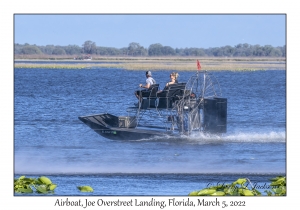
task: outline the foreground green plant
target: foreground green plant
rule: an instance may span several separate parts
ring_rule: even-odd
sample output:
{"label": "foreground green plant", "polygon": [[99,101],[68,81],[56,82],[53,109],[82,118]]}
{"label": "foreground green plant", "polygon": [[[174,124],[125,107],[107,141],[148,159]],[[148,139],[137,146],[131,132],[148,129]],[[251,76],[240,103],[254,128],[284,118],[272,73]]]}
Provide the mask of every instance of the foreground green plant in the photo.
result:
{"label": "foreground green plant", "polygon": [[[249,179],[245,178],[241,178],[239,179],[238,179],[234,182],[230,184],[225,184],[214,186],[209,187],[198,191],[194,191],[190,193],[189,192],[189,196],[258,196],[262,195],[252,184]],[[285,177],[280,176],[275,178],[269,179],[273,182],[269,185],[273,188],[269,191],[264,191],[266,192],[268,196],[282,196],[286,195],[286,177]],[[251,188],[250,190],[247,186],[249,185],[245,185],[247,182],[250,184]]]}
{"label": "foreground green plant", "polygon": [[78,186],[77,188],[82,192],[93,192],[93,188],[89,186]]}
{"label": "foreground green plant", "polygon": [[42,193],[45,194],[50,193],[54,193],[54,189],[58,186],[56,184],[52,183],[52,182],[48,177],[42,176],[36,179],[37,178],[28,178],[24,176],[22,176],[17,179],[14,180],[14,192],[17,193],[33,193],[34,191],[38,193]]}
{"label": "foreground green plant", "polygon": [[286,194],[286,177],[279,176],[271,179],[269,180],[273,182],[269,185],[271,186],[272,186],[272,187],[271,191],[266,190],[265,192],[266,192],[268,196],[285,196]]}

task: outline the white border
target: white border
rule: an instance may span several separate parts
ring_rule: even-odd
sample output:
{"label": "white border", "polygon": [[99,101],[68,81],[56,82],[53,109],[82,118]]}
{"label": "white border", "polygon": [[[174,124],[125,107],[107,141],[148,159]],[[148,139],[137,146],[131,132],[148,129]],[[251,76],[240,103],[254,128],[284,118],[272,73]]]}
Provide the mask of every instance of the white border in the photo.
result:
{"label": "white border", "polygon": [[[299,157],[295,155],[299,139],[296,135],[298,126],[296,119],[299,107],[298,84],[297,71],[300,71],[296,65],[299,56],[296,50],[299,49],[299,11],[296,3],[292,3],[279,1],[262,1],[255,0],[241,3],[239,0],[229,1],[199,1],[195,0],[185,1],[163,1],[159,0],[145,1],[121,1],[112,0],[103,2],[94,0],[86,1],[61,1],[56,0],[48,1],[38,1],[30,0],[24,1],[18,0],[10,1],[4,0],[0,2],[1,50],[0,88],[1,92],[1,116],[4,116],[1,121],[1,129],[2,133],[1,144],[1,155],[0,159],[2,168],[1,173],[2,182],[1,199],[1,208],[5,209],[17,207],[17,208],[44,209],[55,208],[54,205],[57,197],[21,197],[13,195],[13,36],[13,14],[18,13],[124,13],[221,13],[225,14],[232,13],[287,13],[287,19],[287,94],[287,144],[288,148],[287,155],[288,162],[287,167],[287,172],[288,194],[286,197],[278,197],[266,198],[268,197],[254,198],[248,197],[220,198],[220,200],[246,200],[247,206],[243,209],[252,209],[256,207],[259,209],[276,207],[276,209],[283,207],[297,205],[295,186],[299,184],[295,178],[299,171],[297,166]],[[170,197],[158,197],[162,200],[166,200]],[[71,197],[72,200],[79,199],[83,197]],[[95,200],[99,197],[91,197],[90,200]],[[113,197],[105,197],[105,199],[116,199]],[[100,209],[112,209],[112,207],[104,208]],[[128,198],[124,197],[124,199],[130,199],[133,197]]]}

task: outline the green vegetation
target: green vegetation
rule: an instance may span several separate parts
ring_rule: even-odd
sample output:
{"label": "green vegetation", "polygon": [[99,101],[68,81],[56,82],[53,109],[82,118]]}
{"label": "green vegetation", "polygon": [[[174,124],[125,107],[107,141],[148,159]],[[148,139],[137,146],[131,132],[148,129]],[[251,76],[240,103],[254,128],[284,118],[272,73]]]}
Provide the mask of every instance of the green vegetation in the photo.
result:
{"label": "green vegetation", "polygon": [[35,192],[40,193],[46,194],[49,193],[54,193],[54,189],[58,186],[56,184],[52,183],[52,181],[48,178],[44,176],[42,176],[36,179],[37,178],[28,178],[24,176],[22,176],[17,179],[14,180],[14,192],[17,193],[33,193],[35,189]]}
{"label": "green vegetation", "polygon": [[[248,178],[239,178],[234,182],[230,184],[225,184],[213,186],[208,187],[198,191],[194,191],[188,194],[190,196],[260,196],[263,194],[255,188],[257,187],[253,185]],[[45,194],[50,193],[54,193],[54,189],[58,186],[53,183],[48,177],[44,176],[37,178],[29,178],[22,176],[14,180],[14,193],[31,193],[35,192]],[[264,190],[267,196],[286,196],[286,177],[278,176],[270,179],[271,183],[270,184],[270,190]],[[77,189],[83,192],[94,192],[93,188],[89,186],[77,186]],[[247,188],[249,184],[252,188]]]}
{"label": "green vegetation", "polygon": [[272,186],[271,192],[270,190],[266,190],[265,192],[266,192],[268,196],[273,196],[271,195],[280,196],[286,195],[286,177],[278,176],[280,177],[276,177],[271,179],[269,179],[273,182],[269,185]]}
{"label": "green vegetation", "polygon": [[71,65],[65,64],[33,64],[21,63],[17,63],[19,64],[15,64],[15,68],[28,68],[32,69],[36,68],[53,69],[77,69],[90,68],[90,66],[89,65],[79,64],[69,64]]}
{"label": "green vegetation", "polygon": [[117,68],[129,70],[160,70],[193,71],[197,70],[196,60],[199,59],[201,63],[202,69],[200,70],[207,70],[211,71],[216,70],[246,71],[265,70],[283,70],[286,68],[285,63],[285,58],[280,57],[278,58],[245,57],[227,58],[219,57],[221,58],[209,57],[97,57],[93,58],[93,62],[86,61],[82,61],[79,63],[75,61],[68,64],[62,63],[60,65],[60,59],[54,63],[43,64],[31,63],[15,63],[15,68],[37,68],[60,69],[72,69],[95,68]]}
{"label": "green vegetation", "polygon": [[[44,176],[42,176],[38,178],[28,178],[24,176],[22,176],[17,179],[14,180],[14,192],[17,193],[33,193],[33,192],[45,194],[52,193],[54,193],[54,191],[57,186],[56,184],[52,183],[52,182],[48,177]],[[82,192],[93,192],[93,188],[89,186],[78,186],[77,189],[78,189]]]}
{"label": "green vegetation", "polygon": [[[230,184],[225,184],[213,186],[189,193],[189,196],[262,196],[261,192],[254,188],[256,187],[252,185],[252,184],[249,179],[245,178],[241,178]],[[270,185],[271,186],[271,190],[265,190],[264,192],[269,196],[285,196],[286,194],[286,177],[279,176],[271,179],[269,180],[272,181]],[[248,184],[250,184],[251,188],[251,189],[248,188]]]}
{"label": "green vegetation", "polygon": [[93,192],[93,188],[89,186],[78,186],[77,188],[82,192]]}
{"label": "green vegetation", "polygon": [[153,44],[146,48],[135,42],[130,43],[127,47],[119,48],[97,46],[95,42],[89,40],[84,42],[81,47],[77,45],[59,46],[50,45],[44,46],[31,45],[27,43],[23,45],[19,44],[14,44],[14,49],[15,59],[27,59],[50,60],[60,61],[65,60],[85,60],[92,59],[93,63],[99,61],[99,64],[90,64],[89,62],[78,64],[37,64],[19,63],[15,64],[15,68],[34,68],[65,69],[77,69],[98,67],[101,68],[117,68],[129,70],[162,70],[191,71],[196,69],[195,60],[199,59],[202,66],[202,70],[227,70],[238,71],[247,70],[249,71],[275,69],[285,69],[286,53],[286,46],[274,47],[270,45],[261,46],[259,45],[239,44],[233,47],[229,46],[218,47],[205,49],[201,48],[174,48],[157,43]]}
{"label": "green vegetation", "polygon": [[194,47],[188,48],[173,48],[169,46],[164,46],[160,43],[152,44],[147,48],[146,48],[135,42],[129,43],[128,47],[118,48],[97,46],[95,42],[88,40],[83,43],[81,47],[77,45],[59,46],[49,45],[43,46],[31,45],[27,43],[23,45],[16,43],[14,46],[14,50],[15,58],[22,58],[22,56],[31,55],[41,56],[50,58],[57,55],[63,56],[67,56],[70,58],[78,57],[82,54],[90,54],[93,58],[96,56],[125,56],[142,57],[147,56],[151,57],[160,56],[178,56],[189,57],[193,56],[210,57],[286,57],[286,46],[280,46],[274,47],[270,45],[261,46],[259,45],[251,45],[246,43],[233,46],[226,45],[226,46],[210,48],[207,49]]}

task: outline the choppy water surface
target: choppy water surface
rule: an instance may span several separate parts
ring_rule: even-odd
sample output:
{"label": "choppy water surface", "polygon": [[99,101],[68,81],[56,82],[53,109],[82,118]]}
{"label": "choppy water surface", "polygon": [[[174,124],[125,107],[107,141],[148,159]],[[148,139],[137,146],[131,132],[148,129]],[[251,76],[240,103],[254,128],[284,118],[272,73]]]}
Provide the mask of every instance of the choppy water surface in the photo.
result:
{"label": "choppy water surface", "polygon": [[[41,175],[49,175],[53,181],[63,187],[57,188],[56,195],[77,195],[75,183],[89,184],[94,187],[94,195],[185,195],[194,190],[206,187],[207,183],[219,180],[231,182],[240,177],[248,177],[259,183],[268,182],[268,178],[286,174],[286,72],[282,70],[271,71],[235,72],[226,71],[214,72],[214,76],[218,79],[224,96],[228,99],[228,120],[227,133],[221,137],[213,136],[194,136],[187,138],[179,138],[169,137],[131,141],[114,141],[103,138],[78,120],[78,116],[107,112],[116,115],[126,115],[126,107],[132,106],[137,100],[133,94],[138,84],[145,82],[145,76],[143,71],[129,71],[117,69],[95,69],[78,70],[48,69],[15,69],[14,74],[14,160],[15,176],[24,175],[36,176]],[[154,71],[153,76],[162,88],[168,81],[168,76],[171,71]],[[196,72],[180,72],[180,82],[185,82]]]}

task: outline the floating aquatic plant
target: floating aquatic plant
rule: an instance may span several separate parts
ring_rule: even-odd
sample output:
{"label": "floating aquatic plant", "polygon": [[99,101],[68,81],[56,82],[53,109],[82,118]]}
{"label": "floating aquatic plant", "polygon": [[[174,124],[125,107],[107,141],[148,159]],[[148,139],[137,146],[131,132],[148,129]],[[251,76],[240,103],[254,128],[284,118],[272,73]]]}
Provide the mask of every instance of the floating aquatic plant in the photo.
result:
{"label": "floating aquatic plant", "polygon": [[281,176],[277,176],[279,177],[276,177],[269,180],[272,181],[270,185],[271,187],[272,185],[272,189],[268,191],[269,190],[264,191],[266,192],[268,196],[285,196],[286,194],[286,177]]}
{"label": "floating aquatic plant", "polygon": [[230,184],[225,184],[214,186],[208,187],[210,188],[205,188],[201,190],[197,191],[192,191],[194,192],[189,193],[189,196],[240,196],[256,196],[261,195],[261,193],[255,189],[253,187],[251,190],[244,184],[248,181],[251,182],[247,179],[245,178],[241,178]]}
{"label": "floating aquatic plant", "polygon": [[17,179],[14,180],[14,192],[17,193],[33,193],[34,191],[34,189],[37,193],[41,193],[45,194],[49,193],[53,193],[55,188],[58,186],[52,182],[48,177],[42,176],[36,179],[37,178],[28,178],[24,176],[22,176]]}
{"label": "floating aquatic plant", "polygon": [[[263,195],[258,190],[257,191],[248,178],[239,178],[234,182],[230,184],[225,184],[214,186],[209,187],[198,191],[194,191],[190,193],[189,192],[189,196],[258,196]],[[265,193],[266,192],[268,196],[285,196],[286,194],[286,177],[279,176],[271,179],[270,178],[272,189],[268,191],[266,189]],[[251,189],[247,187],[246,183],[250,183]]]}
{"label": "floating aquatic plant", "polygon": [[89,186],[78,186],[77,188],[82,192],[93,192],[93,188]]}

